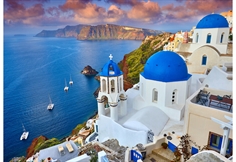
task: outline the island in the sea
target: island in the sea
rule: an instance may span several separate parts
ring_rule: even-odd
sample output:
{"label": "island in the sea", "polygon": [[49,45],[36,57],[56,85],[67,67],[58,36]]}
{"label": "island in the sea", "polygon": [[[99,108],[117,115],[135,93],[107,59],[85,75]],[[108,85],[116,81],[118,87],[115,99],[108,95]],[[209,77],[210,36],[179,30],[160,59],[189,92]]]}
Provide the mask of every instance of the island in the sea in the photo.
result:
{"label": "island in the sea", "polygon": [[74,37],[78,39],[79,40],[105,40],[116,39],[135,40],[142,40],[147,36],[154,35],[154,36],[164,32],[159,30],[155,30],[139,28],[133,27],[116,25],[112,24],[100,25],[95,26],[87,25],[83,25],[79,24],[81,25],[71,26],[66,26],[66,27],[62,29],[52,30],[44,30],[34,36],[37,37],[65,37],[63,38],[70,37]]}
{"label": "island in the sea", "polygon": [[90,76],[98,74],[98,72],[90,66],[88,65],[85,67],[84,68],[81,72],[82,74]]}

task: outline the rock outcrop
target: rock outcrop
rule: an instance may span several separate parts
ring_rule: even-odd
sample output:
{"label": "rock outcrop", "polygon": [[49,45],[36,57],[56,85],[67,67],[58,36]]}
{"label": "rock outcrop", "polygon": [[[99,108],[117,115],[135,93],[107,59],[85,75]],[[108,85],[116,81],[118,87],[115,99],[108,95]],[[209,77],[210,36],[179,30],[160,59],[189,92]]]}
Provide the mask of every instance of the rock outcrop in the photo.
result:
{"label": "rock outcrop", "polygon": [[87,25],[67,26],[66,27],[62,29],[54,30],[48,31],[50,30],[44,30],[37,34],[36,37],[74,37],[78,39],[79,40],[100,40],[105,39],[103,40],[110,39],[120,39],[139,40],[143,40],[146,36],[153,35],[157,35],[164,32],[158,30],[154,30],[139,28],[124,26],[115,25],[111,24],[107,24],[105,25],[99,25],[95,26]]}
{"label": "rock outcrop", "polygon": [[98,74],[99,73],[90,66],[88,65],[80,72],[85,75],[89,75],[89,76]]}

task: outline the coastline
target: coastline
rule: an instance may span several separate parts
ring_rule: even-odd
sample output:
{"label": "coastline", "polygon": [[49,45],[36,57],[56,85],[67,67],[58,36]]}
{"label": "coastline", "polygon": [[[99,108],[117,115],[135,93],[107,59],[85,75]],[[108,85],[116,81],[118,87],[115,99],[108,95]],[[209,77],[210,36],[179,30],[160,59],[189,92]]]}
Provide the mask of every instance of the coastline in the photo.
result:
{"label": "coastline", "polygon": [[[58,139],[61,143],[67,140],[67,139],[72,137],[73,136],[72,133],[74,129],[75,131],[76,127],[77,127],[84,124],[85,123],[90,119],[92,119],[96,118],[96,117],[98,113],[98,111],[94,111],[96,112],[94,113],[85,121],[81,123],[77,124],[77,125],[72,131],[71,129],[71,133],[67,136],[64,137],[60,139]],[[27,154],[25,155],[23,155],[19,157],[14,157],[9,161],[12,162],[18,161],[22,162],[20,161],[25,161],[30,157],[32,156],[30,156],[28,157],[28,150],[32,145],[35,139],[37,139],[41,137],[43,135],[41,135],[37,137],[31,142],[31,145],[27,148],[26,152]],[[56,138],[50,138],[52,139],[48,139],[45,141],[51,140]],[[82,126],[81,130],[83,128]]]}

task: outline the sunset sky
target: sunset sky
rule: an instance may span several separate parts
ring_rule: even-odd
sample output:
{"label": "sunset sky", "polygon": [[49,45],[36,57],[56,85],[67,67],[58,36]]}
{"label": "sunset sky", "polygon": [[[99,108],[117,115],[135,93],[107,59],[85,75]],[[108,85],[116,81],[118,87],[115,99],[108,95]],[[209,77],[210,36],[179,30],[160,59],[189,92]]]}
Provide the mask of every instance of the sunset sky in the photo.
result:
{"label": "sunset sky", "polygon": [[106,23],[112,24],[123,25],[166,31],[175,32],[181,30],[189,30],[198,23],[199,20],[206,15],[213,13],[221,13],[232,9],[232,0],[148,0],[91,0],[4,0],[4,34],[36,34],[43,30],[55,30],[59,28],[63,28],[67,25],[90,24],[88,25],[108,24]]}

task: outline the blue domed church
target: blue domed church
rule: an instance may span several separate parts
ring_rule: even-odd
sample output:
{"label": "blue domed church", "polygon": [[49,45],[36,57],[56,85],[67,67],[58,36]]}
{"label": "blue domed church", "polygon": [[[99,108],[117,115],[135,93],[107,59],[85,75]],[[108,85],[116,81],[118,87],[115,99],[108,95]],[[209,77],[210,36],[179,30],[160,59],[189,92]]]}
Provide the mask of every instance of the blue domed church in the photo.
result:
{"label": "blue domed church", "polygon": [[145,144],[153,141],[154,136],[159,136],[166,130],[166,126],[172,130],[178,132],[183,130],[176,129],[173,125],[173,123],[179,122],[183,124],[183,118],[185,107],[185,102],[189,94],[189,88],[191,81],[191,76],[188,71],[185,61],[176,53],[168,51],[162,51],[156,53],[149,58],[146,63],[143,71],[140,75],[140,82],[125,92],[123,88],[123,74],[116,63],[112,59],[112,55],[109,56],[110,60],[104,65],[100,74],[100,91],[97,99],[99,119],[96,122],[95,130],[98,134],[98,138],[100,142],[114,138],[118,140],[120,144],[131,147],[139,143]]}
{"label": "blue domed church", "polygon": [[169,118],[180,121],[183,117],[185,101],[188,96],[188,89],[191,82],[191,76],[188,71],[185,61],[177,54],[171,51],[161,51],[151,56],[147,61],[145,65],[144,70],[140,75],[140,80],[139,84],[141,89],[140,91],[140,95],[146,104],[155,106],[159,108],[169,116]]}
{"label": "blue domed church", "polygon": [[176,52],[184,56],[187,62],[190,73],[200,73],[204,74],[205,73],[216,65],[221,66],[227,66],[232,65],[232,44],[229,44],[229,36],[230,30],[229,25],[227,20],[224,16],[217,14],[209,14],[201,19],[196,25],[196,27],[194,30],[192,38],[192,43],[181,43],[175,51]]}

